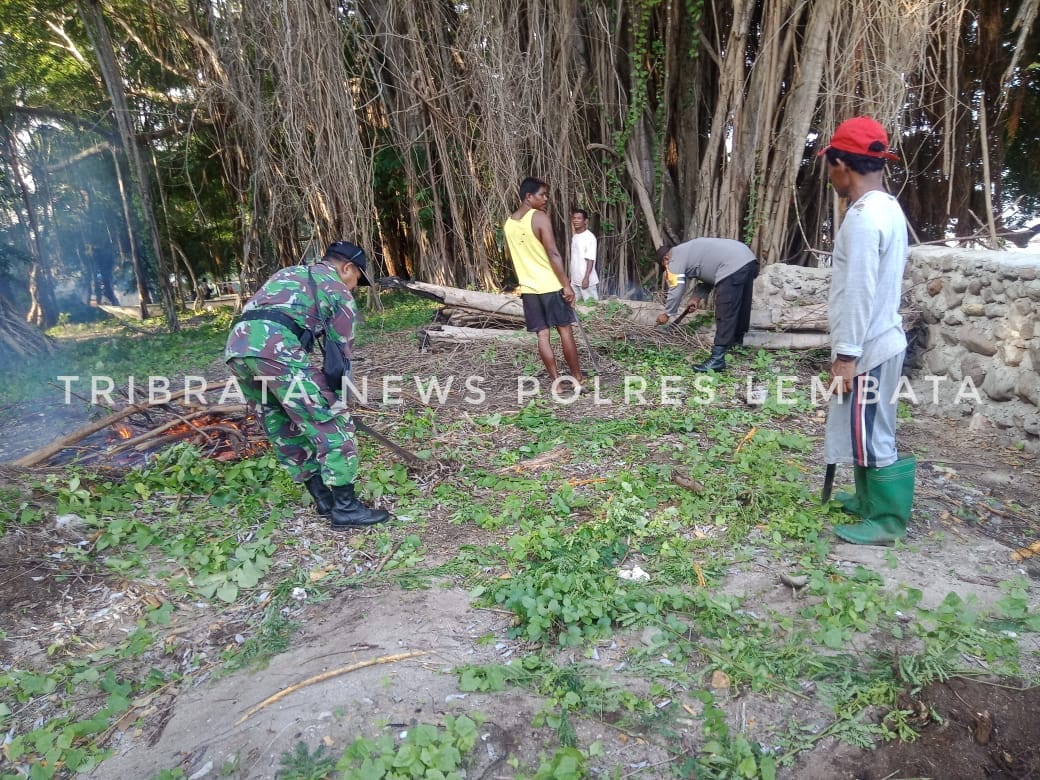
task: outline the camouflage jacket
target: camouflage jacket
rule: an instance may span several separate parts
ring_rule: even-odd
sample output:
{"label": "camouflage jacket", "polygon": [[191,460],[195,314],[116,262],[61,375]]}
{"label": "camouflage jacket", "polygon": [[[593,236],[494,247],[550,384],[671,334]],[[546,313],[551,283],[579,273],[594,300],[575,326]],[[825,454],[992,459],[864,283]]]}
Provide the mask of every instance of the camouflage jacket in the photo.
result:
{"label": "camouflage jacket", "polygon": [[[315,303],[307,266],[295,266],[282,269],[273,275],[245,305],[242,312],[269,308],[287,315],[303,329],[312,329],[317,336],[324,331],[323,320],[329,323],[327,338],[338,345],[348,361],[352,358],[357,307],[352,295],[333,268],[321,263],[310,266],[318,299]],[[225,360],[237,357],[259,357],[274,360],[285,365],[302,368],[309,365],[309,357],[291,330],[279,323],[263,320],[237,321],[229,335],[225,352]]]}

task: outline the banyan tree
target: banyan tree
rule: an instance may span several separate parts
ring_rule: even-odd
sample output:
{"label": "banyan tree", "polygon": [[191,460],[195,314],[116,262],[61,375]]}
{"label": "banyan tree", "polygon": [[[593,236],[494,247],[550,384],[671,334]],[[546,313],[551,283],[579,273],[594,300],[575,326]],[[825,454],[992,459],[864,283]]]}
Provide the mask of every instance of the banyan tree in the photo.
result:
{"label": "banyan tree", "polygon": [[[60,5],[16,0],[2,12],[9,40],[38,36],[51,57],[71,57],[94,92],[21,84],[39,71],[9,61],[24,48],[8,47],[0,68],[0,114],[16,139],[29,139],[48,100],[62,99],[65,119],[47,118],[59,133],[88,124],[94,134],[69,139],[67,160],[50,162],[50,176],[69,191],[72,171],[86,159],[129,172],[126,223],[152,264],[137,275],[169,306],[171,290],[161,287],[182,266],[194,280],[208,262],[227,274],[233,266],[248,290],[276,266],[297,262],[334,237],[349,237],[368,248],[383,272],[457,286],[498,287],[510,277],[499,226],[515,205],[517,183],[530,174],[550,181],[551,211],[562,237],[569,207],[585,207],[600,238],[602,277],[612,291],[625,292],[647,279],[655,244],[703,234],[745,239],[765,262],[813,263],[828,245],[837,209],[814,153],[841,118],[866,112],[887,125],[902,162],[892,167],[890,185],[904,204],[919,242],[960,235],[993,245],[1040,209],[1040,93],[1038,0],[738,0],[726,4],[690,0],[557,0],[450,2],[443,0],[304,0],[274,4],[259,0],[155,0],[145,5],[116,0],[81,0],[79,14]],[[1,219],[23,226],[4,235],[31,235],[31,212],[48,213],[46,189],[31,179],[27,198],[9,186]],[[14,24],[19,10],[45,17],[46,24]],[[78,239],[40,236],[39,251]],[[107,35],[113,45],[99,58],[94,50]]]}

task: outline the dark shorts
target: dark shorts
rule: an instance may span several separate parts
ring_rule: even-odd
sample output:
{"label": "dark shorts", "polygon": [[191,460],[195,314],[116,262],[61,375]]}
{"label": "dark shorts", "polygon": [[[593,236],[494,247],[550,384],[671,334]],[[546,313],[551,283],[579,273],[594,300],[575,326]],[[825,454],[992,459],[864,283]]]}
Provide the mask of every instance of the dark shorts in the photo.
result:
{"label": "dark shorts", "polygon": [[570,325],[576,320],[573,310],[563,299],[562,290],[540,294],[525,293],[521,295],[527,329],[530,332],[538,332],[549,328]]}

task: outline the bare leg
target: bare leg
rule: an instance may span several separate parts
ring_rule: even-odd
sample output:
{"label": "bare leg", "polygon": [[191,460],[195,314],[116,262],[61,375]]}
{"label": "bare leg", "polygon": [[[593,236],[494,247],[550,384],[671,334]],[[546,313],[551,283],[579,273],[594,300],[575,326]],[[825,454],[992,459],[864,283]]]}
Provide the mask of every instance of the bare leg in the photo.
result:
{"label": "bare leg", "polygon": [[550,340],[550,330],[546,328],[537,332],[538,351],[539,355],[549,374],[551,380],[555,381],[558,375],[555,355]]}
{"label": "bare leg", "polygon": [[584,381],[581,371],[577,347],[574,338],[572,325],[557,326],[560,336],[563,353],[566,362],[569,368],[571,376],[580,384]]}

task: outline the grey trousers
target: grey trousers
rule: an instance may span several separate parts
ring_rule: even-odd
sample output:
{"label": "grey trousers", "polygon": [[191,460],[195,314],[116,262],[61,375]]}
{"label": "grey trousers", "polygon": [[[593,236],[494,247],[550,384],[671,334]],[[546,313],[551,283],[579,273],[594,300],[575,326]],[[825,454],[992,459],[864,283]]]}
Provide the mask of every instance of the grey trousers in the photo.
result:
{"label": "grey trousers", "polygon": [[827,416],[824,447],[824,459],[827,464],[832,463],[884,468],[897,460],[895,435],[898,403],[897,394],[905,352],[901,352],[878,366],[855,376],[851,393],[832,395]]}

